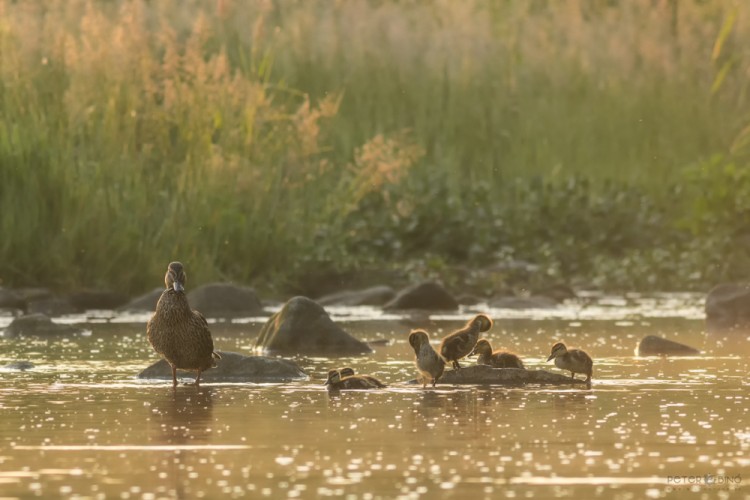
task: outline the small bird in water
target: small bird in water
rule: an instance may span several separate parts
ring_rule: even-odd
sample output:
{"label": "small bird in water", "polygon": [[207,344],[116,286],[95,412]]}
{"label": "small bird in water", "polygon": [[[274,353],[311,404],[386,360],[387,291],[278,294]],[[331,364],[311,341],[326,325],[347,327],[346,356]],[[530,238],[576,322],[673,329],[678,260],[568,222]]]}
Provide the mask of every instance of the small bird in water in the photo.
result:
{"label": "small bird in water", "polygon": [[424,388],[429,380],[432,382],[433,388],[444,372],[445,362],[438,354],[430,344],[427,332],[423,330],[413,330],[410,334],[408,339],[410,344],[414,350],[416,356],[415,360],[415,364],[420,373]]}
{"label": "small bird in water", "polygon": [[343,377],[339,371],[340,370],[330,370],[325,384],[330,390],[348,389],[355,390],[359,390],[378,389],[386,386],[375,379],[375,382],[363,376],[354,375]]}
{"label": "small bird in water", "polygon": [[568,350],[564,343],[558,342],[552,346],[550,357],[546,358],[548,362],[555,358],[555,365],[561,369],[571,371],[571,377],[574,378],[576,373],[581,373],[587,375],[586,383],[590,385],[593,371],[593,363],[592,359],[587,353],[582,350],[576,349],[572,349]]}
{"label": "small bird in water", "polygon": [[[378,379],[370,375],[357,375],[357,377],[362,378],[368,381],[373,385],[380,388],[386,387],[386,385]],[[355,376],[355,372],[353,368],[349,367],[345,367],[338,370],[340,375],[342,379]]]}
{"label": "small bird in water", "polygon": [[446,362],[452,362],[453,369],[461,369],[458,360],[468,355],[474,348],[481,332],[486,332],[492,327],[493,323],[489,316],[480,313],[466,323],[464,327],[450,334],[444,338],[441,343],[439,352]]}
{"label": "small bird in water", "polygon": [[488,365],[494,368],[516,368],[523,369],[525,368],[520,358],[515,354],[498,350],[493,352],[491,345],[487,339],[480,339],[476,344],[469,356],[478,355],[478,364],[484,365]]}
{"label": "small bird in water", "polygon": [[165,279],[166,290],[162,294],[157,304],[155,312],[147,324],[147,333],[148,339],[155,351],[163,356],[172,369],[173,387],[177,385],[176,369],[198,372],[194,385],[199,386],[202,372],[216,366],[216,360],[222,357],[214,351],[211,334],[206,320],[201,313],[191,310],[184,289],[186,278],[183,265],[179,262],[173,262],[169,264]]}

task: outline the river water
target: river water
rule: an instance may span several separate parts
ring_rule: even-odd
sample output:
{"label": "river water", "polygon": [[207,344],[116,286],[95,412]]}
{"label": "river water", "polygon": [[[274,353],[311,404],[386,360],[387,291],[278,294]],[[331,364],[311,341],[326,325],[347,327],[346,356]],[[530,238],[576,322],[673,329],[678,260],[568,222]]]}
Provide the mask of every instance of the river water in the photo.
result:
{"label": "river water", "polygon": [[[329,308],[335,319],[358,338],[390,340],[369,356],[339,359],[296,358],[311,379],[287,384],[225,384],[181,385],[174,392],[169,381],[137,380],[134,375],[157,359],[145,337],[145,316],[126,316],[105,312],[55,319],[85,325],[85,335],[62,339],[0,339],[0,365],[24,359],[36,364],[32,370],[0,370],[0,497],[195,498],[352,496],[358,498],[416,498],[420,497],[593,498],[733,498],[750,496],[750,395],[748,379],[748,338],[726,348],[704,332],[702,299],[691,295],[634,296],[622,297],[591,296],[550,311],[488,310],[497,322],[487,336],[495,347],[518,352],[528,367],[560,371],[545,360],[554,341],[585,349],[594,359],[593,388],[543,387],[438,386],[435,390],[403,383],[416,376],[406,335],[414,325],[426,326],[435,340],[461,325],[477,308],[456,314],[414,318],[387,315],[373,308]],[[249,353],[264,317],[211,323],[216,349]],[[322,385],[327,369],[348,365],[378,377],[390,385],[382,391],[328,393]],[[638,358],[633,354],[639,338],[653,333],[705,350],[704,356],[685,358]],[[0,317],[0,329],[12,318]]]}

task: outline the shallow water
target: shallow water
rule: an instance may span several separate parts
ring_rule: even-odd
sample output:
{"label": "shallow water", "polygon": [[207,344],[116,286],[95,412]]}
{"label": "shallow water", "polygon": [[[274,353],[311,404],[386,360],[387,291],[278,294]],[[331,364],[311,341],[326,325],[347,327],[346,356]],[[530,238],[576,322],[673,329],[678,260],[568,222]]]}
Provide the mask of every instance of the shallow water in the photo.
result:
{"label": "shallow water", "polygon": [[[297,358],[311,380],[280,385],[228,384],[181,385],[175,392],[168,381],[139,381],[133,377],[156,358],[145,338],[144,317],[114,316],[108,312],[60,319],[85,324],[91,335],[56,340],[0,339],[0,364],[28,359],[37,365],[32,371],[0,371],[0,496],[163,498],[266,496],[275,498],[354,495],[361,498],[422,496],[546,498],[552,497],[657,498],[686,494],[699,498],[750,496],[750,399],[747,380],[750,339],[725,349],[705,335],[700,301],[694,296],[592,298],[552,311],[490,311],[497,323],[487,336],[495,347],[515,350],[530,368],[558,369],[544,359],[557,339],[586,349],[595,360],[593,388],[444,386],[429,390],[402,382],[415,377],[407,334],[411,326],[426,326],[435,340],[460,324],[473,313],[401,319],[369,308],[330,309],[345,328],[359,338],[391,340],[369,357],[335,359]],[[386,391],[328,393],[321,384],[328,368],[346,365],[377,376],[391,385]],[[217,349],[249,353],[263,318],[211,324]],[[637,340],[648,334],[662,335],[707,351],[701,358],[635,358]],[[698,476],[687,484],[674,482],[673,476]],[[0,328],[11,319],[0,318]]]}

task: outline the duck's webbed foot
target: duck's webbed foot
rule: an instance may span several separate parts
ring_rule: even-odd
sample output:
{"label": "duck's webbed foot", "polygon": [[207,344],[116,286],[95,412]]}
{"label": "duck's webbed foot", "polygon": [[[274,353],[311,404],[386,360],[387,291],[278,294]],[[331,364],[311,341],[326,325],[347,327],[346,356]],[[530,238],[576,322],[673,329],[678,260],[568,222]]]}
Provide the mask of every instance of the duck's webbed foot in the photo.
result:
{"label": "duck's webbed foot", "polygon": [[461,368],[459,363],[458,360],[456,360],[452,362],[452,364],[453,368],[457,370]]}

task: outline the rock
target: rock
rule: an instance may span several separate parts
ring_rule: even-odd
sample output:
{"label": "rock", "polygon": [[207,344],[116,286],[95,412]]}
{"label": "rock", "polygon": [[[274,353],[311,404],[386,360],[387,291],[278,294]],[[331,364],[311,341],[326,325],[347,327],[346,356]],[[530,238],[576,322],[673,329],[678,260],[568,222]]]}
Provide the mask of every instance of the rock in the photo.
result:
{"label": "rock", "polygon": [[280,311],[271,316],[263,327],[256,343],[256,347],[272,353],[326,355],[350,355],[363,354],[372,352],[371,348],[365,343],[355,338],[334,323],[323,307],[307,297],[298,296],[291,299],[284,305]]}
{"label": "rock", "polygon": [[25,361],[18,361],[9,363],[1,367],[3,370],[12,371],[26,371],[35,367],[33,363],[23,360]]}
{"label": "rock", "polygon": [[454,310],[458,309],[459,305],[457,301],[442,285],[432,282],[423,282],[406,288],[402,290],[389,302],[383,308],[387,310],[405,310],[412,309],[435,310]]}
{"label": "rock", "polygon": [[[556,385],[586,385],[584,378],[573,379],[569,376],[542,370],[529,370],[514,368],[493,368],[487,365],[474,365],[464,367],[458,370],[447,370],[439,380],[437,384],[488,384],[493,385],[516,386],[531,384]],[[418,383],[414,379],[411,383]]]}
{"label": "rock", "polygon": [[[260,356],[247,356],[234,352],[218,351],[222,358],[217,361],[217,366],[202,373],[201,382],[252,382],[256,383],[285,382],[295,380],[306,379],[307,375],[301,370],[297,364],[289,360]],[[147,368],[137,375],[139,379],[163,379],[171,381],[172,377],[171,370],[167,362],[162,359]],[[178,375],[194,379],[197,373],[178,370]]]}
{"label": "rock", "polygon": [[223,283],[213,283],[200,286],[188,293],[187,296],[191,307],[207,317],[220,318],[228,318],[244,316],[254,316],[263,314],[261,302],[252,288]]}
{"label": "rock", "polygon": [[29,301],[27,311],[30,314],[41,314],[52,317],[61,316],[68,314],[76,314],[81,312],[81,310],[75,307],[68,299],[52,297],[42,299]]}
{"label": "rock", "polygon": [[48,316],[41,314],[28,314],[14,319],[4,332],[4,337],[11,338],[21,336],[47,336],[74,335],[82,332],[83,330],[73,326],[54,323]]}
{"label": "rock", "polygon": [[657,336],[650,335],[643,338],[640,342],[637,349],[638,356],[690,356],[699,355],[700,351],[692,347]]}
{"label": "rock", "polygon": [[0,309],[18,310],[25,311],[27,307],[27,303],[20,294],[12,290],[4,288],[0,288]]}
{"label": "rock", "polygon": [[71,304],[79,310],[106,310],[115,309],[128,301],[128,297],[124,294],[114,290],[98,289],[87,289],[71,293],[68,298]]}
{"label": "rock", "polygon": [[41,287],[23,287],[21,288],[15,289],[15,292],[23,298],[27,302],[38,300],[47,299],[53,298],[54,295],[50,289]]}
{"label": "rock", "polygon": [[540,296],[524,297],[507,297],[503,297],[495,298],[490,301],[489,306],[493,308],[506,309],[552,309],[557,307],[558,305],[556,301],[547,297]]}
{"label": "rock", "polygon": [[484,300],[476,295],[468,294],[462,294],[457,298],[457,302],[461,305],[466,305],[470,306],[480,304]]}
{"label": "rock", "polygon": [[728,283],[718,285],[709,291],[705,303],[706,320],[710,329],[746,328],[750,326],[750,284],[740,284]]}
{"label": "rock", "polygon": [[119,308],[120,311],[129,312],[151,312],[155,311],[156,305],[161,295],[165,289],[161,287],[154,289],[151,291],[135,298],[123,306]]}
{"label": "rock", "polygon": [[347,290],[332,294],[327,295],[317,299],[318,303],[324,306],[329,305],[356,306],[366,305],[377,306],[381,306],[391,300],[396,294],[395,290],[391,287],[386,285],[381,285],[353,291]]}

